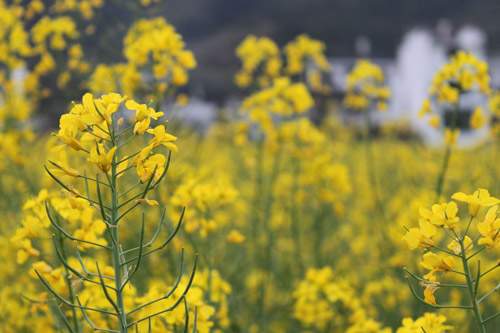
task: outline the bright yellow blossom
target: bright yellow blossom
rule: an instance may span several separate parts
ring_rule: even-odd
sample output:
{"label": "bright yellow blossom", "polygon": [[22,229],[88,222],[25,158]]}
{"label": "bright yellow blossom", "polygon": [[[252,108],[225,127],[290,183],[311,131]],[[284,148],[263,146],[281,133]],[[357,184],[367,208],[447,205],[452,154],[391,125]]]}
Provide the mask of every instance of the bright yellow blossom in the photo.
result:
{"label": "bright yellow blossom", "polygon": [[478,213],[480,207],[490,207],[499,204],[500,200],[496,198],[490,196],[489,191],[485,189],[479,189],[471,195],[467,195],[461,192],[456,192],[458,193],[453,194],[452,199],[459,201],[468,203],[469,207],[469,216],[475,217]]}
{"label": "bright yellow blossom", "polygon": [[111,149],[107,152],[104,146],[99,143],[91,148],[89,157],[88,161],[94,164],[105,173],[109,173],[111,168],[111,164],[113,160],[115,152],[117,148],[116,146]]}
{"label": "bright yellow blossom", "polygon": [[432,237],[436,235],[437,231],[435,226],[429,222],[425,220],[421,220],[419,223],[421,228],[411,228],[403,238],[406,242],[409,248],[413,250],[420,246],[420,247],[427,248],[433,246],[434,244]]}
{"label": "bright yellow blossom", "polygon": [[483,222],[478,223],[477,228],[482,237],[479,240],[477,244],[484,245],[488,248],[496,247],[500,242],[500,219],[498,219],[498,206],[496,205],[489,208],[486,214]]}
{"label": "bright yellow blossom", "polygon": [[454,268],[456,264],[454,258],[451,256],[441,257],[432,252],[428,252],[423,255],[423,261],[419,264],[426,269],[437,272],[446,272]]}

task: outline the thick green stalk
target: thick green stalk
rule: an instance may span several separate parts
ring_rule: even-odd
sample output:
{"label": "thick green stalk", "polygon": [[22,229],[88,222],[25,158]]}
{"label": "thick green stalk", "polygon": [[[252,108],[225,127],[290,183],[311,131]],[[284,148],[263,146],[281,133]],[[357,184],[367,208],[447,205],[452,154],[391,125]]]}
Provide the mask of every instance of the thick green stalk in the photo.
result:
{"label": "thick green stalk", "polygon": [[[71,280],[70,279],[70,274],[69,270],[65,267],[65,280],[68,290],[69,297],[69,301],[73,304],[75,304],[75,297]],[[76,313],[76,309],[75,307],[71,307],[72,313],[73,325],[76,333],[80,333],[80,328],[78,320]],[[61,250],[61,254],[64,259],[67,259],[66,253],[64,245],[63,239],[60,232],[58,232],[57,237],[58,240],[60,245]]]}
{"label": "thick green stalk", "polygon": [[[443,161],[442,167],[437,180],[436,189],[436,202],[438,202],[442,193],[443,188],[445,179],[446,179],[446,175],[452,151],[452,147],[448,142],[447,144],[445,154]],[[459,101],[455,106],[451,124],[450,129],[453,133],[456,129],[458,124],[459,110]]]}
{"label": "thick green stalk", "polygon": [[116,299],[116,304],[120,312],[118,313],[120,332],[123,333],[128,333],[126,313],[124,306],[122,286],[122,273],[121,256],[119,232],[118,220],[119,216],[117,185],[117,161],[115,153],[111,166],[111,222],[112,226],[111,231],[112,237],[114,241],[112,241],[112,258],[115,277]]}
{"label": "thick green stalk", "polygon": [[[465,248],[464,244],[463,239],[459,239],[459,243],[461,248],[461,253],[460,255],[462,262],[466,279],[467,285],[469,292],[472,309],[474,313],[474,316],[478,330],[478,332],[482,333],[486,333],[486,332],[479,307],[476,296],[476,289],[473,282],[473,278],[471,277]],[[478,281],[475,282],[478,283]]]}

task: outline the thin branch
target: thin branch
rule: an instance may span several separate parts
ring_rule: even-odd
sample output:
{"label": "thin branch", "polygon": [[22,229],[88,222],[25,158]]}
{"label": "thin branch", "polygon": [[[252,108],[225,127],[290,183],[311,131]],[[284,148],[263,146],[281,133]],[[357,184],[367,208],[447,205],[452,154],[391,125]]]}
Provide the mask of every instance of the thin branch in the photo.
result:
{"label": "thin branch", "polygon": [[59,306],[58,307],[56,303],[55,309],[56,308],[59,315],[62,320],[63,323],[66,328],[67,328],[69,332],[74,333],[76,333],[75,332],[73,328],[68,321],[68,320],[64,314],[61,310]]}
{"label": "thin branch", "polygon": [[[75,192],[71,189],[60,180],[54,175],[52,174],[46,166],[44,166],[45,169],[48,174],[62,187],[66,190],[71,193],[73,193]],[[91,203],[98,204],[97,202],[91,199],[81,195],[77,195],[77,197],[86,200]],[[110,208],[105,206],[106,209],[110,210]]]}
{"label": "thin branch", "polygon": [[76,238],[71,235],[67,232],[60,226],[56,223],[52,217],[52,216],[48,207],[48,203],[46,200],[45,204],[46,210],[49,220],[54,227],[59,231],[66,237],[71,240],[74,241],[85,243],[98,247],[104,248],[110,250],[112,249],[108,246],[88,241]]}
{"label": "thin branch", "polygon": [[487,293],[476,302],[479,303],[480,303],[492,294],[499,290],[500,288],[500,282],[499,284]]}
{"label": "thin branch", "polygon": [[[163,296],[152,301],[151,301],[139,306],[127,313],[127,316],[131,315],[132,313],[136,312],[141,309],[150,305],[169,298],[176,290],[180,283],[184,269],[184,249],[182,249],[181,256],[181,262],[179,274],[176,281],[172,287],[169,292],[168,292]],[[192,272],[191,276],[194,277],[194,274],[196,267],[197,258],[196,257],[195,265]]]}
{"label": "thin branch", "polygon": [[482,321],[483,325],[484,324],[489,321],[499,316],[500,316],[500,312],[498,313],[497,313],[489,317]]}
{"label": "thin branch", "polygon": [[[92,328],[95,331],[111,332],[115,332],[119,333],[121,331],[116,330],[106,329],[97,327],[90,319],[86,312],[83,308],[80,308],[84,318],[87,322]],[[77,295],[76,298],[76,299],[79,305],[81,306],[81,303]]]}
{"label": "thin branch", "polygon": [[[182,224],[183,219],[185,211],[185,207],[183,207],[178,223],[175,230],[172,233],[161,245],[154,249],[143,254],[143,256],[146,256],[158,251],[162,249],[167,245],[168,245],[178,232],[179,231]],[[122,266],[127,264],[138,259],[135,257],[133,258],[128,260],[122,263]]]}
{"label": "thin branch", "polygon": [[104,292],[106,298],[113,307],[115,310],[118,318],[120,322],[120,326],[124,327],[122,320],[121,312],[120,311],[117,305],[111,297],[108,292],[103,278],[100,270],[98,262],[96,260],[96,266],[97,270],[100,280],[103,292]]}
{"label": "thin branch", "polygon": [[142,224],[140,237],[139,250],[137,262],[135,265],[134,269],[126,279],[120,288],[121,292],[126,285],[129,281],[130,281],[137,271],[140,265],[142,257],[143,257],[143,249],[144,235],[145,221],[144,212],[142,215]]}
{"label": "thin branch", "polygon": [[[162,228],[163,223],[165,219],[166,212],[166,208],[163,209],[162,215],[160,219],[160,223],[159,223],[157,228],[153,236],[150,241],[143,246],[143,248],[148,248],[152,246],[156,240],[159,235]],[[134,247],[136,248],[133,248],[123,251],[122,254],[126,254],[137,250],[140,248],[138,247]]]}
{"label": "thin branch", "polygon": [[[88,278],[71,266],[69,264],[65,259],[62,254],[60,250],[56,240],[55,235],[53,237],[54,246],[56,251],[56,255],[63,265],[65,267],[79,278],[85,281],[99,285],[101,284],[89,278]],[[115,290],[116,289],[110,286],[106,286],[109,288],[113,290]]]}
{"label": "thin branch", "polygon": [[433,282],[422,278],[416,275],[410,271],[408,269],[404,268],[405,272],[406,272],[412,277],[416,280],[429,285],[440,287],[451,287],[464,288],[468,288],[467,285],[463,284],[450,284],[437,282]]}
{"label": "thin branch", "polygon": [[84,306],[82,307],[76,304],[74,304],[70,302],[65,299],[55,291],[52,287],[41,275],[36,269],[35,272],[38,277],[45,286],[49,291],[51,293],[59,300],[66,305],[72,307],[80,308],[84,308],[86,310],[92,311],[99,312],[104,314],[117,316],[117,314],[113,312],[94,308],[86,307]]}
{"label": "thin branch", "polygon": [[423,304],[436,309],[454,308],[455,309],[472,309],[472,307],[470,306],[450,306],[434,304],[428,302],[423,299],[418,295],[417,294],[407,277],[407,281],[411,291],[413,295],[417,300]]}
{"label": "thin branch", "polygon": [[[98,277],[100,275],[93,273],[89,272],[85,266],[83,262],[83,260],[80,254],[80,252],[78,248],[78,243],[76,242],[74,243],[75,247],[75,252],[78,260],[84,273],[90,276]],[[103,278],[106,278],[112,281],[116,281],[115,280],[114,278],[109,276],[103,275]]]}

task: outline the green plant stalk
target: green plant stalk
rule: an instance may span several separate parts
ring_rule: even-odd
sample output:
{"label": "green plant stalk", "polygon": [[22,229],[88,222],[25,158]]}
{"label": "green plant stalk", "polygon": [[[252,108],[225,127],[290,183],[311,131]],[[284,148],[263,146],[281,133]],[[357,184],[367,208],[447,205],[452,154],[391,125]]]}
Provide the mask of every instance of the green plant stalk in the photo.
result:
{"label": "green plant stalk", "polygon": [[[68,290],[69,298],[71,303],[75,304],[75,297],[73,289],[70,278],[70,274],[69,270],[65,267],[65,280]],[[76,333],[80,333],[80,327],[79,325],[75,307],[71,307],[72,309],[72,313],[73,325]],[[57,233],[57,238],[60,244],[61,251],[61,255],[62,255],[64,259],[67,259],[63,239],[60,232]]]}
{"label": "green plant stalk", "polygon": [[[460,237],[458,240],[461,248],[461,252],[460,256],[462,261],[463,266],[467,285],[469,292],[472,309],[478,330],[478,332],[482,333],[486,333],[486,332],[479,307],[476,297],[476,289],[473,282],[473,278],[471,277],[465,247],[463,241]],[[475,282],[478,283],[478,281]]]}
{"label": "green plant stalk", "polygon": [[[442,167],[437,180],[436,189],[436,202],[438,202],[440,198],[442,193],[448,167],[452,151],[452,146],[447,143],[445,154],[443,161]],[[459,101],[455,106],[454,113],[452,119],[451,127],[450,128],[452,132],[456,129],[458,120],[459,112]]]}
{"label": "green plant stalk", "polygon": [[[121,256],[119,232],[118,220],[119,216],[117,185],[117,165],[116,154],[114,154],[111,166],[111,210],[111,220],[112,228],[111,233],[113,238],[111,242],[112,246],[112,258],[115,277],[116,299],[117,306],[120,312],[118,313],[120,332],[123,333],[128,333],[127,325],[127,321],[123,298],[122,283],[122,273]],[[114,143],[114,136],[113,141]]]}

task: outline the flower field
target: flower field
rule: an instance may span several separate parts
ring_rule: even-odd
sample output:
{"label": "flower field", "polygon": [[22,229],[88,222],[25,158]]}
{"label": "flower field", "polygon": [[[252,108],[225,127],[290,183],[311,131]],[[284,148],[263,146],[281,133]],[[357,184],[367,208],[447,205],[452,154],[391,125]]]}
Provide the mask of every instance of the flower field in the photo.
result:
{"label": "flower field", "polygon": [[[421,121],[443,133],[444,143],[429,147],[406,121],[376,121],[392,101],[384,70],[368,59],[359,59],[346,77],[345,92],[340,96],[329,83],[336,74],[327,57],[328,45],[304,33],[281,45],[269,38],[249,34],[234,50],[220,50],[234,53],[240,64],[233,81],[243,96],[235,109],[221,109],[206,130],[200,130],[181,117],[190,100],[189,78],[198,65],[195,55],[176,28],[162,17],[147,14],[159,1],[125,1],[127,10],[137,15],[122,37],[120,61],[112,62],[87,57],[85,40],[94,34],[105,0],[0,1],[0,210],[2,218],[0,234],[0,332],[311,332],[383,333],[496,332],[500,331],[500,218],[497,211],[500,204],[500,95],[491,84],[488,63],[470,52],[458,50],[435,74],[419,114]],[[457,144],[462,134],[487,129],[487,138],[465,147]],[[465,122],[462,116],[463,100],[473,93],[488,102],[476,104]],[[39,116],[57,110],[55,128],[39,126]]]}

